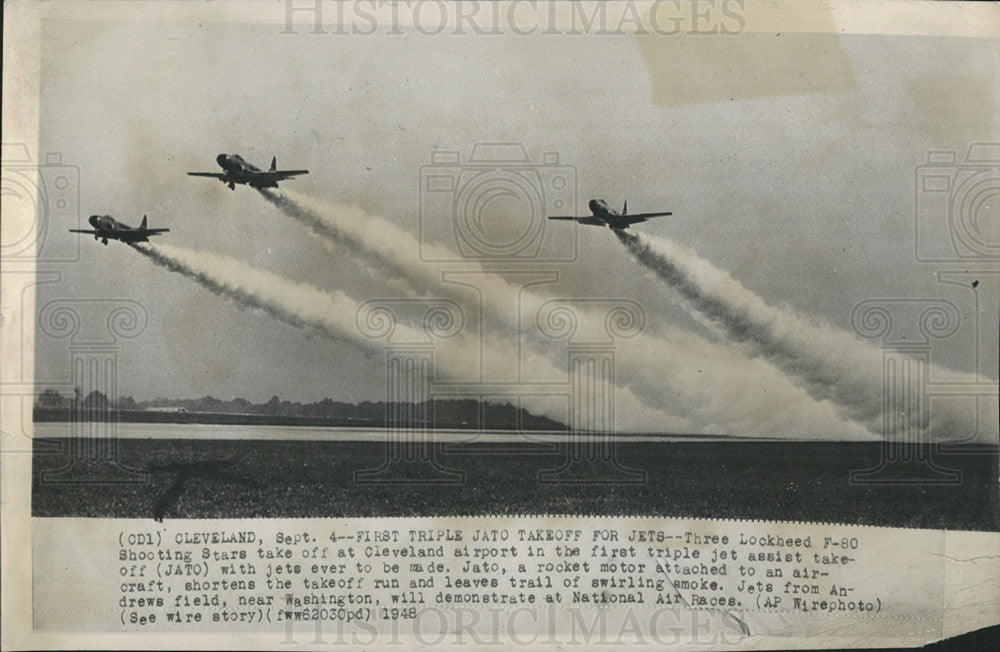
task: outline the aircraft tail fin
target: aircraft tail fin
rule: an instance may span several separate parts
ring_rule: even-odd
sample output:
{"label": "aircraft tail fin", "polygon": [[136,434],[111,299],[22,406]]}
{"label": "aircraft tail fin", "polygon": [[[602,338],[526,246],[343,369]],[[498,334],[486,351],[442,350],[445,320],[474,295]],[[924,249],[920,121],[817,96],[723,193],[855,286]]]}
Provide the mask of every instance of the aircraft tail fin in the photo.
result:
{"label": "aircraft tail fin", "polygon": [[147,227],[147,217],[148,216],[144,215],[140,226],[140,229],[146,229]]}
{"label": "aircraft tail fin", "polygon": [[270,171],[273,172],[277,170],[276,163],[276,156],[272,158],[272,162],[270,167]]}
{"label": "aircraft tail fin", "polygon": [[624,203],[622,213],[622,215],[627,215],[627,199]]}

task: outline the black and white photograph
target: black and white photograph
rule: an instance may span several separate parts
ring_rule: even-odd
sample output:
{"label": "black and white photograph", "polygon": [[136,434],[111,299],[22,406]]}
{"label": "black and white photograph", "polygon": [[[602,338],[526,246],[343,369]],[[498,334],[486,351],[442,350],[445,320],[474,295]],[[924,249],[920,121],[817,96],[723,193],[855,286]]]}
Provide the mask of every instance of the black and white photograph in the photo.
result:
{"label": "black and white photograph", "polygon": [[[242,642],[263,649],[320,641],[334,648],[400,644],[374,635],[390,625],[443,632],[429,643],[461,647],[463,619],[428,625],[430,611],[488,604],[488,581],[582,614],[635,614],[667,604],[684,614],[665,643],[644,614],[634,628],[648,645],[722,648],[922,645],[1000,622],[1000,593],[975,585],[1000,578],[998,387],[1000,351],[1000,132],[995,3],[698,1],[688,2],[77,2],[6,4],[2,182],[4,573],[21,561],[34,569],[21,608],[37,633],[84,630],[147,636],[88,644],[105,647],[195,645],[163,633],[278,632]],[[293,592],[328,571],[354,592],[341,613],[292,617]],[[485,644],[533,647],[636,644],[617,628],[609,640],[562,639],[562,614],[549,636],[521,642],[509,631]],[[61,587],[65,540],[109,556]],[[859,621],[871,638],[851,638],[844,623],[823,638],[824,611]],[[908,540],[926,554],[926,568],[886,548]],[[62,599],[91,602],[101,615],[71,614]],[[352,557],[340,570],[316,570],[333,551]],[[43,646],[78,647],[80,639],[47,637]],[[336,639],[354,626],[374,637]],[[700,613],[713,637],[699,642]],[[815,637],[790,622],[810,618]]]}

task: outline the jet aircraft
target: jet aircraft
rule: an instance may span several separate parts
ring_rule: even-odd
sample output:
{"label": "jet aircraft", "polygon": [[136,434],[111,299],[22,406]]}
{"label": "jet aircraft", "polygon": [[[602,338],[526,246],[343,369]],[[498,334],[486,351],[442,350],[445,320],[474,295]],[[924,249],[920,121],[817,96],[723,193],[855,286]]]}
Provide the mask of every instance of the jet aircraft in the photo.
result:
{"label": "jet aircraft", "polygon": [[133,228],[119,222],[109,216],[93,215],[88,220],[95,230],[82,230],[70,229],[69,232],[92,234],[96,240],[100,239],[105,246],[110,238],[127,243],[148,242],[148,236],[156,235],[170,231],[166,228],[151,229],[147,227],[147,217],[144,216],[140,226]]}
{"label": "jet aircraft", "polygon": [[191,176],[209,177],[218,179],[227,185],[231,190],[235,190],[235,184],[245,184],[256,189],[269,188],[277,188],[277,182],[292,178],[298,175],[308,174],[308,170],[293,170],[281,171],[276,169],[276,157],[272,157],[271,169],[263,171],[247,162],[239,155],[219,154],[215,159],[224,172],[220,173],[210,172],[187,172]]}
{"label": "jet aircraft", "polygon": [[643,222],[650,218],[661,216],[670,216],[671,212],[627,214],[627,200],[620,213],[609,207],[603,199],[592,199],[587,203],[593,215],[580,217],[572,216],[548,216],[553,220],[573,220],[585,225],[606,226],[613,229],[619,230],[628,228],[632,224]]}

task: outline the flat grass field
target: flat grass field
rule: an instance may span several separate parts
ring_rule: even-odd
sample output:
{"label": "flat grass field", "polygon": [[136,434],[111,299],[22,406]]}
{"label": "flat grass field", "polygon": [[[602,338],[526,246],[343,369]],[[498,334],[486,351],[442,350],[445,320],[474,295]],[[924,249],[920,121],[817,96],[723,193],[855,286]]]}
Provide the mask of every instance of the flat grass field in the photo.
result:
{"label": "flat grass field", "polygon": [[[884,452],[882,444],[706,441],[678,442],[615,442],[615,457],[628,473],[607,464],[585,461],[564,469],[575,449],[565,444],[433,444],[417,451],[416,460],[434,459],[436,464],[401,460],[382,469],[391,451],[385,442],[343,441],[120,439],[112,462],[83,462],[67,469],[74,440],[36,440],[34,444],[32,514],[39,517],[216,518],[290,517],[349,517],[494,514],[596,514],[789,520],[942,529],[1000,531],[1000,496],[998,492],[998,450],[994,448],[924,450],[939,467],[959,472],[946,483],[850,482],[850,471],[876,467]],[[914,463],[888,469],[877,479],[949,479]],[[123,476],[134,481],[112,485],[122,478],[122,466],[141,473]],[[358,475],[376,469],[374,476]]]}

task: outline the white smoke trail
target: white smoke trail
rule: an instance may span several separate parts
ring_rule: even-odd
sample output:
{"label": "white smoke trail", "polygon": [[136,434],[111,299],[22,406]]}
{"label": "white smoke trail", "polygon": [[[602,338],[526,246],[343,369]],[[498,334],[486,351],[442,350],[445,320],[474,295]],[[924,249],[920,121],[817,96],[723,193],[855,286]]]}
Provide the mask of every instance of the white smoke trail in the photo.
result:
{"label": "white smoke trail", "polygon": [[[790,310],[771,306],[726,273],[701,258],[694,252],[671,241],[646,235],[616,230],[615,234],[637,260],[677,291],[693,314],[702,316],[731,339],[746,347],[750,354],[763,357],[800,382],[805,390],[815,399],[833,401],[844,416],[863,424],[871,431],[891,439],[914,427],[932,435],[938,440],[952,439],[963,440],[978,431],[974,412],[961,412],[951,404],[937,405],[930,416],[903,404],[883,406],[882,352],[876,347],[832,326],[821,323]],[[975,382],[973,377],[934,366],[932,372],[936,380],[947,382]],[[913,400],[911,396],[902,396],[900,401]],[[894,422],[898,427],[885,427]]]}
{"label": "white smoke trail", "polygon": [[342,292],[326,293],[307,285],[293,283],[274,274],[253,267],[235,259],[215,254],[189,250],[164,244],[138,243],[131,246],[158,265],[188,277],[215,294],[231,298],[239,307],[258,309],[290,325],[316,331],[331,339],[342,341],[354,340],[370,354],[377,352],[374,343],[350,337],[357,304]]}
{"label": "white smoke trail", "polygon": [[[332,339],[352,343],[370,353],[380,353],[381,347],[358,330],[356,319],[361,305],[341,291],[325,292],[309,285],[295,282],[229,257],[160,244],[140,243],[131,246],[157,264],[188,277],[215,294],[230,298],[240,307],[258,309],[287,324],[312,331]],[[494,371],[501,374],[512,374],[517,361],[511,358],[504,343],[490,338],[474,339],[465,333],[460,333],[435,348],[434,372],[451,379],[466,380],[479,377],[479,361],[472,351],[482,351]],[[689,422],[643,406],[626,390],[618,389],[615,394],[622,411],[621,426],[629,430],[688,432],[692,427]],[[574,415],[568,414],[565,396],[530,395],[519,398],[523,408],[564,423]],[[396,324],[393,333],[398,341],[420,342],[428,339],[425,334],[406,324]],[[558,371],[536,360],[540,373],[549,378],[559,376]],[[591,422],[572,422],[569,426],[582,430],[594,429]],[[598,379],[590,377],[592,382],[599,383]]]}
{"label": "white smoke trail", "polygon": [[[799,439],[868,439],[873,436],[855,424],[844,422],[829,403],[816,402],[767,364],[749,360],[732,348],[711,344],[692,333],[671,329],[656,338],[641,334],[616,347],[616,371],[618,383],[634,392],[645,405],[668,410],[693,423],[696,432]],[[328,203],[299,192],[260,190],[266,199],[320,236],[347,249],[362,262],[403,285],[412,295],[436,290],[461,303],[469,298],[454,286],[441,283],[439,270],[420,259],[421,243],[411,234],[379,216],[371,215],[355,207]],[[465,268],[476,273],[487,324],[501,338],[511,340],[525,334],[536,351],[555,352],[560,349],[533,328],[522,329],[516,307],[525,315],[537,315],[547,300],[469,262]],[[581,310],[580,328],[602,336],[605,317]],[[435,259],[453,259],[457,256],[445,247],[423,244],[424,251]],[[752,389],[748,389],[748,378],[752,378]]]}
{"label": "white smoke trail", "polygon": [[[419,265],[420,248],[415,238],[382,218],[371,215],[356,207],[337,204],[329,204],[306,195],[285,190],[259,189],[260,194],[286,214],[306,226],[315,234],[335,244],[342,246],[362,264],[382,273],[382,278],[401,283],[409,292],[419,294],[428,292],[440,282],[429,271],[424,274],[414,274],[412,270],[427,268]],[[385,237],[389,232],[394,237]]]}

